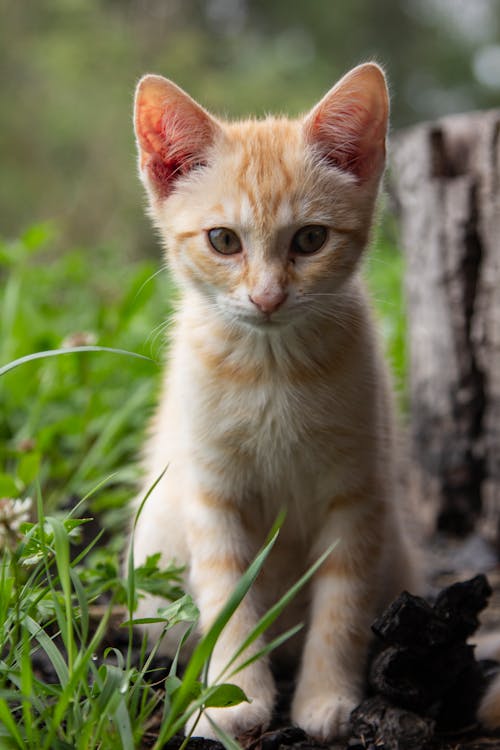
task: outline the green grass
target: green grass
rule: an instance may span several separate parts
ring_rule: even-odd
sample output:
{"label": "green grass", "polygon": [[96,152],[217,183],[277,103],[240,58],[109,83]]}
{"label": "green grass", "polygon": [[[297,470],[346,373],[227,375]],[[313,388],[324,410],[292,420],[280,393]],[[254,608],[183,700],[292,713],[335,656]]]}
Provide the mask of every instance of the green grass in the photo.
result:
{"label": "green grass", "polygon": [[[111,556],[104,562],[103,551],[91,561],[95,541],[80,555],[72,559],[71,546],[85,521],[70,517],[46,516],[40,496],[37,504],[39,523],[25,523],[18,531],[17,542],[13,537],[4,548],[0,568],[0,747],[5,748],[48,750],[60,748],[136,748],[143,734],[145,722],[160,700],[145,680],[143,665],[133,666],[128,655],[107,653],[109,658],[100,665],[96,664],[95,655],[104,648],[106,632],[116,604],[122,604],[127,600],[130,583],[122,579]],[[56,679],[50,681],[35,670],[32,657],[35,651],[43,652],[56,673]],[[178,571],[171,570],[163,579],[163,592],[167,597],[178,596]],[[105,593],[109,596],[108,604],[99,620],[92,622],[92,607]],[[149,572],[153,577],[159,573],[149,564]],[[91,564],[84,569],[82,562],[89,560]]]}
{"label": "green grass", "polygon": [[[246,697],[229,684],[246,650],[271,624],[311,571],[263,617],[214,685],[206,682],[206,666],[219,632],[247,591],[274,542],[277,530],[240,582],[220,617],[195,651],[182,681],[177,674],[177,658],[164,685],[164,697],[147,681],[152,657],[143,643],[141,664],[131,664],[133,610],[142,590],[162,594],[172,601],[159,616],[166,629],[180,620],[193,627],[197,616],[195,604],[178,589],[179,570],[158,570],[158,555],[134,572],[131,558],[126,577],[120,572],[119,553],[123,550],[128,517],[123,509],[134,495],[138,476],[137,457],[149,415],[154,405],[165,349],[164,325],[175,301],[175,290],[158,262],[121,260],[108,248],[75,248],[56,258],[51,250],[53,230],[46,225],[31,228],[17,241],[0,243],[0,371],[11,362],[37,352],[57,350],[67,345],[127,350],[142,358],[102,350],[63,354],[28,361],[0,375],[0,498],[36,498],[38,522],[4,531],[0,570],[0,748],[75,749],[139,748],[150,716],[160,710],[163,719],[155,750],[204,706],[231,705]],[[405,331],[401,289],[402,260],[395,249],[386,222],[366,268],[389,355],[400,383],[405,379]],[[106,630],[116,606],[127,608],[129,645],[125,655],[110,651],[107,662],[97,667],[92,655],[106,649]],[[33,650],[43,649],[57,673],[57,684],[47,684],[32,669]],[[87,519],[96,516],[107,537],[103,547],[96,536],[81,547]],[[106,601],[105,613],[96,625],[91,616],[95,603]],[[234,742],[220,733],[223,743],[234,750]],[[279,646],[279,639],[265,648]]]}
{"label": "green grass", "polygon": [[47,508],[51,510],[65,504],[71,496],[82,497],[97,483],[112,475],[105,489],[90,502],[92,512],[104,514],[106,523],[115,530],[123,515],[122,507],[130,496],[137,478],[136,456],[153,402],[165,346],[160,326],[170,311],[174,292],[164,273],[155,276],[159,266],[146,261],[123,264],[107,250],[74,249],[55,259],[51,254],[51,233],[49,227],[34,227],[15,243],[0,243],[0,367],[17,358],[38,351],[57,349],[70,339],[84,341],[86,332],[100,346],[120,348],[140,353],[153,360],[127,359],[105,352],[82,354],[41,360],[23,365],[0,378],[0,496],[21,496],[32,491],[34,479],[40,482]]}
{"label": "green grass", "polygon": [[[153,748],[157,750],[183,727],[188,718],[206,706],[234,705],[247,699],[239,687],[220,681],[210,684],[202,677],[218,635],[248,590],[275,542],[278,529],[274,530],[268,542],[240,581],[216,623],[200,641],[181,680],[177,675],[177,661],[173,664],[166,682],[164,696],[152,686],[149,668],[158,644],[148,657],[144,641],[139,664],[133,664],[131,658],[132,637],[126,654],[105,646],[108,626],[116,604],[127,605],[129,619],[122,624],[131,629],[136,600],[141,590],[153,590],[171,602],[154,619],[163,624],[164,632],[178,623],[186,623],[190,632],[199,614],[191,599],[178,590],[179,570],[159,571],[153,558],[135,572],[131,555],[128,577],[122,578],[110,557],[105,566],[90,557],[95,541],[81,554],[72,559],[71,541],[86,520],[46,515],[40,496],[38,504],[38,524],[25,523],[3,548],[0,571],[0,747],[24,750],[53,750],[71,748],[84,750],[122,748],[129,750],[140,747],[149,719],[157,710],[163,714],[162,728]],[[58,677],[50,682],[36,672],[32,658],[35,651],[44,652]],[[97,622],[92,623],[92,606],[106,594],[111,595]],[[103,652],[104,661],[96,664],[96,655]]]}
{"label": "green grass", "polygon": [[406,318],[403,287],[404,259],[397,247],[395,221],[390,217],[386,216],[376,236],[371,250],[366,260],[365,273],[372,296],[376,315],[385,346],[386,355],[391,366],[401,407],[406,409],[407,358],[406,337]]}
{"label": "green grass", "polygon": [[[162,681],[163,693],[152,684],[158,679],[151,671],[151,662],[161,643],[161,638],[148,654],[144,639],[138,664],[132,662],[133,626],[145,621],[133,619],[137,599],[144,591],[156,593],[171,602],[146,622],[161,622],[164,632],[182,622],[187,628],[179,644],[179,651],[198,620],[198,611],[192,599],[179,590],[180,569],[158,570],[158,555],[135,569],[132,548],[129,552],[127,576],[122,577],[111,554],[96,549],[97,537],[78,555],[72,555],[71,546],[87,520],[71,516],[46,516],[40,493],[37,504],[38,523],[24,522],[8,529],[0,565],[0,747],[11,750],[132,750],[141,747],[151,716],[161,714],[161,723],[152,750],[159,750],[183,728],[191,717],[199,718],[206,708],[234,706],[248,699],[242,690],[230,681],[238,672],[294,635],[301,626],[296,626],[245,659],[248,648],[270,627],[297,592],[306,584],[333,549],[333,544],[286,594],[260,619],[214,681],[208,682],[208,665],[218,638],[257,577],[278,536],[282,518],[278,519],[266,542],[235,587],[212,626],[198,642],[181,678],[177,675],[178,657],[174,659],[168,676]],[[109,624],[117,604],[128,612],[121,625],[130,633],[126,654],[106,645]],[[38,674],[32,657],[43,652],[57,674],[54,681]],[[213,723],[214,728],[228,750],[234,750],[237,744]],[[92,621],[92,605],[105,597],[107,604]],[[97,664],[97,654],[104,658]]]}

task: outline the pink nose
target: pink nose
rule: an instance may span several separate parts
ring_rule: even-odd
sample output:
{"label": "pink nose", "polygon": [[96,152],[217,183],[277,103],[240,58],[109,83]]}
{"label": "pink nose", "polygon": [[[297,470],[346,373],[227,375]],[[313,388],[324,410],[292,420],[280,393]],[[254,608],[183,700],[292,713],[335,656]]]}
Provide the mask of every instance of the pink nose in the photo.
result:
{"label": "pink nose", "polygon": [[286,292],[280,289],[276,289],[276,290],[257,293],[249,296],[250,301],[262,312],[266,314],[270,314],[276,311],[281,306],[288,296]]}

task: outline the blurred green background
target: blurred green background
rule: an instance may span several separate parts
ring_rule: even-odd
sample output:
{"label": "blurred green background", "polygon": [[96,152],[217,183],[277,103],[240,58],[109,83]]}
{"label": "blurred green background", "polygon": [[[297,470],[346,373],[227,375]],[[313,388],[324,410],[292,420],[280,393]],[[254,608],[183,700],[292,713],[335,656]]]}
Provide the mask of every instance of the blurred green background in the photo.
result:
{"label": "blurred green background", "polygon": [[[309,109],[346,70],[364,60],[375,59],[385,66],[392,88],[393,129],[452,112],[498,106],[500,95],[500,0],[231,0],[0,0],[0,275],[0,366],[17,357],[80,339],[130,349],[161,361],[174,292],[165,273],[155,275],[162,262],[158,242],[144,214],[144,195],[137,177],[131,114],[134,86],[145,71],[170,76],[210,110],[228,116],[282,112],[294,115]],[[110,528],[120,521],[122,503],[133,495],[138,472],[135,462],[161,369],[157,364],[99,354],[66,356],[25,365],[0,378],[0,497],[32,494],[39,479],[47,504],[62,505],[105,481],[105,487],[93,496],[93,511],[103,511]],[[404,306],[401,288],[403,260],[398,250],[396,221],[386,213],[368,264],[368,278],[397,380],[404,394],[406,350]]]}
{"label": "blurred green background", "polygon": [[147,71],[169,76],[211,110],[232,116],[275,111],[295,114],[307,109],[351,66],[373,58],[386,66],[393,94],[393,128],[450,112],[498,105],[500,97],[500,0],[240,0],[0,0],[0,63],[2,94],[0,101],[0,232],[11,237],[31,223],[55,219],[62,245],[112,243],[124,258],[153,251],[154,243],[142,211],[143,197],[135,175],[135,151],[131,126],[132,97],[136,80]]}

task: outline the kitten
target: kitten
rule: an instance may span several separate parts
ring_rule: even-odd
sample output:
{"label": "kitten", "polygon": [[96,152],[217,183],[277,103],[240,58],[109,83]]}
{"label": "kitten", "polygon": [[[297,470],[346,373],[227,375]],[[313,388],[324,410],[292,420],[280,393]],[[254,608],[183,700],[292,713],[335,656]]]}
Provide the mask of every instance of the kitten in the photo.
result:
{"label": "kitten", "polygon": [[[301,659],[291,711],[293,721],[313,736],[325,741],[345,732],[351,711],[361,700],[371,620],[383,605],[405,588],[414,589],[414,575],[394,490],[394,422],[391,387],[359,271],[359,261],[367,243],[384,162],[389,98],[383,71],[371,62],[351,70],[305,117],[295,120],[276,118],[229,123],[214,118],[172,82],[151,74],[140,80],[136,97],[135,120],[141,176],[149,197],[151,215],[165,243],[169,266],[182,292],[170,349],[170,362],[147,453],[145,487],[149,487],[168,463],[168,469],[145,505],[133,542],[136,563],[159,550],[165,563],[173,558],[187,566],[185,585],[199,605],[201,631],[208,628],[284,506],[288,513],[279,540],[261,575],[218,641],[209,670],[214,679],[260,616],[336,538],[340,542],[310,584],[280,619],[281,631],[302,620],[308,624],[304,638],[295,638],[282,658]],[[252,701],[235,707],[210,710],[211,718],[234,736],[265,727],[271,719],[275,689],[269,664],[261,659],[234,678]],[[162,602],[151,598],[140,601],[139,616],[153,615]],[[215,736],[211,724],[203,717],[195,730],[205,737]],[[172,634],[166,646],[174,651],[178,634]]]}

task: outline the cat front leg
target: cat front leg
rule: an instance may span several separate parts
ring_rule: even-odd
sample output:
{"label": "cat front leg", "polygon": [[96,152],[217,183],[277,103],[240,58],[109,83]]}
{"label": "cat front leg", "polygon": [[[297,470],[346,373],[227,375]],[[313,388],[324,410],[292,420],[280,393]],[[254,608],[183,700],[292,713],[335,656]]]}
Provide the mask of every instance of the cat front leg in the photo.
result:
{"label": "cat front leg", "polygon": [[[203,633],[207,632],[229,597],[249,562],[248,542],[236,502],[216,492],[198,489],[189,499],[188,536],[191,558],[189,579],[191,588],[200,611],[200,626]],[[226,682],[231,682],[241,687],[250,701],[229,708],[214,708],[206,711],[194,728],[194,735],[213,738],[217,736],[207,716],[217,723],[224,731],[235,737],[263,730],[270,722],[274,701],[275,687],[267,660],[261,659],[231,677],[232,672],[238,663],[242,663],[263,646],[263,640],[258,638],[221,679]],[[210,662],[209,683],[219,680],[231,658],[258,621],[259,613],[254,590],[250,590],[222,632],[217,642]],[[187,729],[193,728],[194,717]]]}
{"label": "cat front leg", "polygon": [[292,706],[292,720],[310,735],[324,742],[345,734],[348,728],[350,713],[362,699],[363,683],[371,624],[377,607],[384,510],[382,503],[373,502],[365,492],[334,498],[314,550],[316,556],[332,542],[338,539],[338,544],[313,579],[310,619],[297,686]]}

